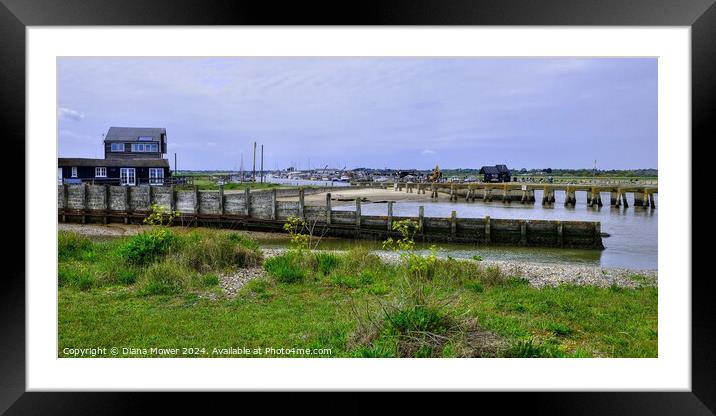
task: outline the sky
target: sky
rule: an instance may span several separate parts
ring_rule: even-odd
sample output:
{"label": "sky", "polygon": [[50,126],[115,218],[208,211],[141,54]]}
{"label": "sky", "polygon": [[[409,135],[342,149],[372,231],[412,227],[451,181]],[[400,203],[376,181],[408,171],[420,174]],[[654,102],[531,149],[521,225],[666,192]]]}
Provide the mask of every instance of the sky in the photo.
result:
{"label": "sky", "polygon": [[657,168],[657,58],[343,58],[339,57],[295,58],[222,57],[210,58],[153,58],[67,57],[58,59],[58,157],[103,158],[102,135],[112,126],[167,128],[168,158],[173,169],[176,152],[179,170],[237,170],[242,165],[251,170],[253,142],[264,146],[264,169],[287,168],[357,167],[430,169],[437,164],[442,168],[478,168],[484,165],[505,164],[511,168],[592,168],[596,159],[597,169],[624,169]]}

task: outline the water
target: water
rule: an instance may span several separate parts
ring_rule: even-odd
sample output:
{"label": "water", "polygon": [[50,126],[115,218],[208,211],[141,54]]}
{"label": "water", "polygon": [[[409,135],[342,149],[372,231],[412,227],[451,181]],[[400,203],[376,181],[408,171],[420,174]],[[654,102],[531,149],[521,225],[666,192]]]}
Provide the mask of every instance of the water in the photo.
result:
{"label": "water", "polygon": [[[559,192],[555,194],[556,201],[553,207],[547,208],[541,206],[542,191],[535,190],[536,203],[524,205],[518,203],[504,204],[500,201],[488,203],[460,201],[456,202],[440,201],[399,201],[393,204],[393,213],[397,216],[418,216],[418,206],[424,206],[426,217],[450,217],[451,211],[456,210],[458,217],[484,217],[488,215],[492,218],[511,219],[532,219],[601,221],[601,231],[611,235],[602,239],[606,250],[584,250],[506,247],[473,247],[462,245],[440,245],[451,257],[471,257],[476,254],[485,259],[506,260],[522,260],[544,262],[568,262],[598,265],[606,267],[621,267],[637,269],[658,269],[658,199],[655,193],[656,209],[634,208],[629,194],[629,209],[609,207],[609,193],[602,193],[602,200],[607,204],[601,208],[591,208],[586,205],[586,191],[576,192],[577,207],[564,207],[564,192]],[[362,203],[361,208],[362,215],[387,215],[387,203]],[[355,205],[334,205],[333,210],[355,210]]]}
{"label": "water", "polygon": [[298,186],[322,186],[345,187],[349,187],[351,186],[349,182],[334,181],[312,180],[299,179],[287,178],[283,178],[268,176],[264,178],[266,182],[273,183],[289,185]]}

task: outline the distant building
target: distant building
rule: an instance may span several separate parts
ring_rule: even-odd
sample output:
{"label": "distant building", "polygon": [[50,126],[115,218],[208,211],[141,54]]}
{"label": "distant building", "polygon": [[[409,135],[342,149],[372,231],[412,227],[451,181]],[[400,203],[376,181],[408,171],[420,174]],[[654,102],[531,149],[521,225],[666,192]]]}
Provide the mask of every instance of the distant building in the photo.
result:
{"label": "distant building", "polygon": [[479,173],[483,175],[483,182],[511,182],[511,174],[509,169],[504,165],[496,165],[494,166],[484,166],[480,169]]}
{"label": "distant building", "polygon": [[111,127],[104,139],[105,159],[75,158],[58,158],[58,177],[62,183],[76,183],[89,182],[99,184],[116,184],[130,186],[146,184],[153,185],[164,185],[164,179],[170,177],[170,169],[169,162],[162,157],[167,151],[167,143],[166,132],[165,128],[141,128]]}

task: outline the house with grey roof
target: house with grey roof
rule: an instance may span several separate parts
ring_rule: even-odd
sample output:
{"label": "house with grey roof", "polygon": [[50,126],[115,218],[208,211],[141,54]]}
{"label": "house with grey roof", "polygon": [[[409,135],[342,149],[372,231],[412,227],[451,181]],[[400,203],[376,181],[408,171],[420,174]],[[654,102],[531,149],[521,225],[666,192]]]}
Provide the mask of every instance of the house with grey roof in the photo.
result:
{"label": "house with grey roof", "polygon": [[170,175],[169,163],[164,157],[167,151],[166,128],[110,127],[104,138],[104,159],[73,158],[58,158],[58,175],[63,183],[77,183],[88,182],[98,184],[116,184],[130,186],[145,184],[154,185],[162,185]]}

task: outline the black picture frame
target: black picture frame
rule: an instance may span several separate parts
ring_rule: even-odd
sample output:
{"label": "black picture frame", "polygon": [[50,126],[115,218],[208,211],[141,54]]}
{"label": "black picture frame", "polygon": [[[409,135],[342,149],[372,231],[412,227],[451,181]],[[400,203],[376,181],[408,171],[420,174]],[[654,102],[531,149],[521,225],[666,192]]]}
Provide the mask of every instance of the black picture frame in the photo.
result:
{"label": "black picture frame", "polygon": [[[474,25],[522,25],[687,26],[691,28],[692,88],[692,146],[716,135],[716,7],[713,0],[596,0],[506,0],[486,1],[452,0],[320,2],[288,2],[278,5],[270,2],[178,0],[0,0],[0,123],[6,154],[32,156],[25,153],[25,30],[27,26],[84,25]],[[714,286],[708,273],[692,278],[692,388],[690,392],[480,393],[479,408],[486,409],[487,404],[497,404],[503,412],[527,408],[531,412],[598,414],[712,414],[716,408],[716,356],[715,352],[716,309],[710,299]],[[24,190],[22,200],[18,197],[4,218],[13,240],[5,246],[6,270],[0,292],[0,414],[92,414],[144,412],[148,395],[139,393],[25,393],[25,223],[33,220],[25,216]],[[189,411],[209,399],[214,406],[218,400],[173,393],[170,401],[165,395],[158,399]],[[25,191],[25,158],[13,157],[10,162],[17,165],[8,172],[15,182],[21,174]],[[373,401],[351,398],[355,408],[371,408]],[[323,401],[318,410],[336,409],[335,396]],[[699,173],[692,168],[691,179],[698,179],[705,171]],[[399,400],[393,406],[404,406],[412,400]],[[696,254],[704,250],[698,244],[691,244]],[[310,403],[314,398],[303,398],[299,402]],[[284,404],[295,405],[295,401],[283,400]],[[705,166],[693,161],[692,166]],[[412,402],[423,407],[425,402]]]}

